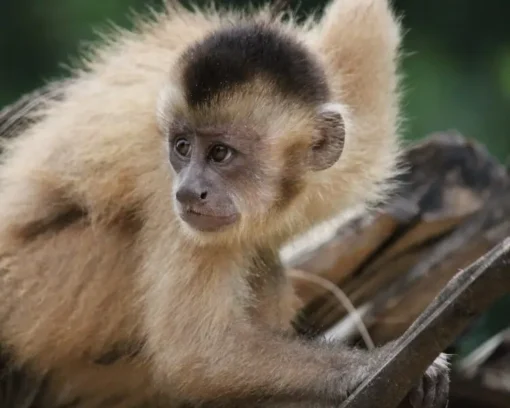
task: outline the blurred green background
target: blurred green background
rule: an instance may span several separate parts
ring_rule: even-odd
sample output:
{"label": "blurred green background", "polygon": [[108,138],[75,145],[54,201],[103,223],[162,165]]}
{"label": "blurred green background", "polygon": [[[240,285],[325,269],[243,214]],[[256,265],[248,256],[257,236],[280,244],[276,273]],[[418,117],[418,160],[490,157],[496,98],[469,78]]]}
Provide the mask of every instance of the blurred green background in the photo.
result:
{"label": "blurred green background", "polygon": [[[421,0],[395,0],[395,6],[404,16],[404,24],[407,30],[405,45],[407,56],[404,62],[406,96],[404,102],[407,121],[404,134],[409,138],[419,138],[432,131],[453,129],[484,142],[493,154],[505,161],[510,152],[510,77],[510,32],[509,9],[502,0],[465,0],[461,1]],[[109,21],[128,27],[131,10],[142,11],[148,6],[161,7],[161,0],[0,0],[0,107],[52,78],[66,73],[62,66],[70,63],[78,55],[80,42],[97,40],[96,30],[104,29]],[[303,14],[323,6],[323,0],[292,1]],[[219,4],[224,3],[241,7],[248,3],[243,0],[216,0]]]}
{"label": "blurred green background", "polygon": [[[466,136],[480,140],[501,160],[506,160],[510,153],[510,7],[505,7],[503,0],[448,0],[394,0],[397,10],[403,14],[406,29],[405,48],[407,56],[404,61],[405,89],[404,109],[406,118],[405,135],[408,139],[416,139],[438,130],[457,129]],[[143,11],[148,6],[161,7],[161,0],[0,0],[0,108],[47,81],[67,73],[63,66],[71,63],[79,54],[80,43],[98,40],[97,31],[106,28],[109,22],[129,27],[131,11]],[[503,299],[491,312],[478,322],[476,330],[463,345],[470,348],[509,322],[510,299]],[[303,15],[324,5],[322,1],[304,0],[299,3],[298,12]],[[243,7],[247,1],[217,1],[218,5],[222,3]]]}

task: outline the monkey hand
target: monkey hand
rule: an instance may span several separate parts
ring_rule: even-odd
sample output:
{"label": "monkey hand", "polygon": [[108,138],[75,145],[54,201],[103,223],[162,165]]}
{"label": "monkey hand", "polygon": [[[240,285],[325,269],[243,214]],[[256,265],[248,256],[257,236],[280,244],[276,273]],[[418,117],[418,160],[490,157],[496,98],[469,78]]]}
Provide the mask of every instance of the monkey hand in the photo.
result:
{"label": "monkey hand", "polygon": [[427,370],[417,386],[407,395],[410,403],[413,408],[446,408],[448,404],[449,384],[449,363],[446,355],[442,353]]}

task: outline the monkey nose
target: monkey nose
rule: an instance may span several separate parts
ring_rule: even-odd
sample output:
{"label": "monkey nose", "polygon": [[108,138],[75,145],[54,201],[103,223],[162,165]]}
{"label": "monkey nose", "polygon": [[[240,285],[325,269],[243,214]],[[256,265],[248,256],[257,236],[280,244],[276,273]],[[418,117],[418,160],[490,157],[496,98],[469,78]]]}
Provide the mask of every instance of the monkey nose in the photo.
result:
{"label": "monkey nose", "polygon": [[208,192],[204,190],[195,190],[187,188],[180,188],[176,193],[176,199],[183,205],[194,205],[201,204],[205,203],[208,195]]}

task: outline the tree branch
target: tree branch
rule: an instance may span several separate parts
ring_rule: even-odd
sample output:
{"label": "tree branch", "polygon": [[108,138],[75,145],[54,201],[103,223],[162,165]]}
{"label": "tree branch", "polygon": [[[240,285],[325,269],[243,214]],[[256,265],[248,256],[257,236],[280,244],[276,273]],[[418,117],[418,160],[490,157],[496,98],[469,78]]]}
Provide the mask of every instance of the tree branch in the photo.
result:
{"label": "tree branch", "polygon": [[503,295],[510,293],[510,237],[469,267],[457,274],[446,286],[431,304],[399,340],[394,352],[379,369],[362,384],[340,408],[368,408],[372,406],[379,408],[393,408],[398,405],[438,355],[466,328],[469,323]]}

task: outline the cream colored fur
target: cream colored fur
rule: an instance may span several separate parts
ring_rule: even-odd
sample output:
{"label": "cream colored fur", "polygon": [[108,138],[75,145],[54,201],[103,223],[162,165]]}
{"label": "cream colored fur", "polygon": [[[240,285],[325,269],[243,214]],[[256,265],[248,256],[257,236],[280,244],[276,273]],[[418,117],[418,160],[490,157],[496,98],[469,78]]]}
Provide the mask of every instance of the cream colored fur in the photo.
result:
{"label": "cream colored fur", "polygon": [[[64,101],[47,104],[44,118],[9,145],[0,169],[0,344],[7,345],[19,363],[26,363],[40,373],[54,372],[49,399],[63,402],[78,396],[90,398],[90,408],[112,395],[128,393],[131,399],[109,405],[128,408],[156,394],[154,389],[185,396],[200,388],[200,376],[188,375],[206,361],[205,375],[214,376],[215,367],[230,357],[217,353],[231,340],[226,334],[235,322],[249,322],[252,315],[247,310],[255,309],[258,322],[280,329],[287,328],[296,305],[285,282],[269,285],[256,294],[246,282],[251,257],[262,242],[278,245],[349,206],[383,199],[387,180],[396,170],[398,147],[398,123],[397,62],[400,32],[387,0],[335,0],[321,20],[300,27],[293,23],[273,22],[304,41],[324,65],[334,93],[334,103],[339,103],[347,121],[345,150],[337,164],[325,171],[308,175],[306,190],[272,225],[278,226],[267,235],[264,223],[245,224],[237,237],[220,246],[186,231],[173,210],[172,195],[173,174],[168,159],[168,146],[160,130],[156,113],[161,90],[169,83],[171,68],[183,49],[214,29],[249,17],[230,12],[189,12],[179,8],[141,22],[136,32],[119,31],[106,45],[88,57],[64,92]],[[134,339],[145,342],[142,358],[103,368],[90,362],[115,343]],[[70,205],[85,208],[88,217],[59,231],[49,231],[30,239],[30,226],[53,218]],[[264,9],[252,18],[269,20],[269,13]],[[275,129],[285,129],[289,121],[269,124]],[[261,188],[250,192],[254,198],[265,193]],[[201,396],[209,397],[207,388],[195,391]],[[292,106],[280,106],[281,117]]]}

